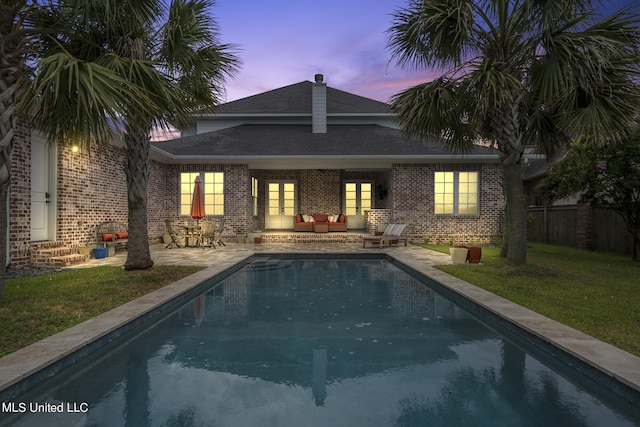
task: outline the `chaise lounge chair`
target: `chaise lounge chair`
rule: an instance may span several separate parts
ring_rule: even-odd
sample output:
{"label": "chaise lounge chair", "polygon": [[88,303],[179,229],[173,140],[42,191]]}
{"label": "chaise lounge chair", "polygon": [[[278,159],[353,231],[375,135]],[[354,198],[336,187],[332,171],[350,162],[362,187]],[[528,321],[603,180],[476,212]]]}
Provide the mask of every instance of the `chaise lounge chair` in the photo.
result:
{"label": "chaise lounge chair", "polygon": [[401,241],[404,241],[404,245],[407,246],[407,237],[401,235],[405,228],[407,224],[389,224],[382,235],[377,236],[373,235],[369,235],[363,236],[363,248],[365,247],[367,242],[376,243],[381,247],[386,243],[390,246],[394,243]]}

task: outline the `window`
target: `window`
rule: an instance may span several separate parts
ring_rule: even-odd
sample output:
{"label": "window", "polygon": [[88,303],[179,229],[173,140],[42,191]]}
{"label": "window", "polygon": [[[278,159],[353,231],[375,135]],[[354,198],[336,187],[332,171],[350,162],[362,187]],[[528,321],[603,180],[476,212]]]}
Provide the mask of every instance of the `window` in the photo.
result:
{"label": "window", "polygon": [[253,216],[258,216],[258,179],[254,177],[252,177],[251,191],[252,203],[252,208]]}
{"label": "window", "polygon": [[434,184],[434,214],[441,214],[475,215],[479,213],[478,192],[479,192],[478,179],[478,172],[435,172]]}
{"label": "window", "polygon": [[199,176],[202,181],[205,204],[205,213],[208,215],[224,215],[224,173],[220,172],[182,172],[180,175],[180,215],[190,215],[191,205],[195,182],[196,177]]}

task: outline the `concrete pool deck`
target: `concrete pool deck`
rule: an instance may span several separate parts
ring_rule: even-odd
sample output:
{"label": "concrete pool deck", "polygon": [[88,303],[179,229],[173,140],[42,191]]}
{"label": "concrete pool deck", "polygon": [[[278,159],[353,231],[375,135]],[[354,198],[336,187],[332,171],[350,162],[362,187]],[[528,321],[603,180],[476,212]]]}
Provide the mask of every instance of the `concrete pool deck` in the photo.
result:
{"label": "concrete pool deck", "polygon": [[[290,253],[355,254],[385,253],[396,261],[437,282],[447,289],[475,303],[496,317],[508,320],[539,339],[563,350],[587,366],[628,387],[634,394],[633,400],[637,405],[640,394],[640,358],[541,315],[438,270],[432,266],[452,263],[448,255],[412,246],[396,246],[389,248],[361,248],[362,244],[322,243],[285,244],[279,243],[261,245],[229,243],[225,246],[216,248],[197,248],[165,249],[163,245],[153,245],[150,251],[155,264],[193,265],[204,266],[203,270],[96,317],[17,351],[0,359],[0,394],[44,368],[54,365],[76,351],[81,350],[136,318],[145,314],[197,286],[207,279],[224,271],[249,257],[263,253],[284,254]],[[78,267],[91,267],[101,265],[122,266],[127,258],[124,252],[105,259],[93,259]]]}

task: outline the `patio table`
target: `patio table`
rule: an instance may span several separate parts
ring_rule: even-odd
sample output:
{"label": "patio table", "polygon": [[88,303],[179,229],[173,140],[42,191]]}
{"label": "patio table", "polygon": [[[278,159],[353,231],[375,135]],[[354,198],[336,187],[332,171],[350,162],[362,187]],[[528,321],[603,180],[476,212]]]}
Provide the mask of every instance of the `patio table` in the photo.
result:
{"label": "patio table", "polygon": [[[187,247],[197,247],[202,245],[201,230],[201,226],[197,225],[185,225],[184,227],[186,240],[184,245]],[[192,241],[195,241],[195,244],[192,244]]]}

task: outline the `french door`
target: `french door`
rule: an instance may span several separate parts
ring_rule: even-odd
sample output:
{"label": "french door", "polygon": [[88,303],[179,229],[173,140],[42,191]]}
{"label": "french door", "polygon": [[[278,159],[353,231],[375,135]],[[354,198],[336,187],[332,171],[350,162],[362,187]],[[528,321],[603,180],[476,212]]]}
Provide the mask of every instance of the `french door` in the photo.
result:
{"label": "french door", "polygon": [[348,219],[348,229],[365,229],[365,219],[364,212],[373,208],[373,182],[369,181],[362,181],[357,180],[353,181],[348,181],[344,182],[344,212]]}
{"label": "french door", "polygon": [[297,206],[296,201],[297,186],[295,181],[268,181],[266,184],[266,190],[265,228],[270,229],[293,229],[293,218],[296,213]]}

